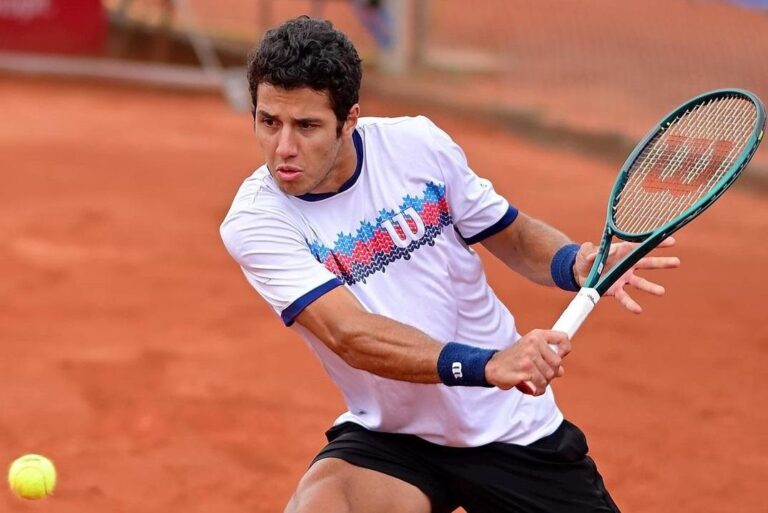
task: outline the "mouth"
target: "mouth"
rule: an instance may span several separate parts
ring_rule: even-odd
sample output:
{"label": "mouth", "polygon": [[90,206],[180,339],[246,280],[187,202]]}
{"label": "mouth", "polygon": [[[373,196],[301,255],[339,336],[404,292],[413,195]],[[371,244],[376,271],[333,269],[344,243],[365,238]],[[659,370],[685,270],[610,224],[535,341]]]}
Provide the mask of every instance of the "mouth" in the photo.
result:
{"label": "mouth", "polygon": [[276,170],[276,174],[280,180],[286,182],[290,182],[296,180],[301,176],[302,172],[300,169],[290,166],[278,166]]}

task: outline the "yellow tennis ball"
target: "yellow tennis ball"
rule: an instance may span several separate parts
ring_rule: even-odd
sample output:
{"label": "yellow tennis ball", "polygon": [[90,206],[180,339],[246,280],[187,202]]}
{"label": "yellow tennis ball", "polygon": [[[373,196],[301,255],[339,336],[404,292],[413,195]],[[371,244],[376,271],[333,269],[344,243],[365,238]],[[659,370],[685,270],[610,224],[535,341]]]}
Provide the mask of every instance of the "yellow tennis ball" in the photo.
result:
{"label": "yellow tennis ball", "polygon": [[56,484],[56,471],[52,462],[46,457],[34,454],[28,454],[18,458],[11,464],[8,474],[8,480],[11,490],[21,498],[34,500],[49,496],[53,491]]}

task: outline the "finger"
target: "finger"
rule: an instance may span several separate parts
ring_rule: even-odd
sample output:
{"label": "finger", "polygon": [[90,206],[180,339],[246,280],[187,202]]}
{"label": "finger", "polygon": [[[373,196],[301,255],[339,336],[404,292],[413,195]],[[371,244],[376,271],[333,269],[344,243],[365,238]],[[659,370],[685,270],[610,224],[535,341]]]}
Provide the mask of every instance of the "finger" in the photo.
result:
{"label": "finger", "polygon": [[586,242],[581,245],[580,252],[586,252],[584,258],[586,262],[591,263],[595,260],[597,256],[599,251],[599,247],[594,244],[590,242]]}
{"label": "finger", "polygon": [[[590,263],[594,262],[598,254],[598,251],[593,251],[595,252],[589,253],[586,257],[586,261]],[[615,254],[617,250],[617,243],[613,243],[615,244],[611,244],[611,246],[608,252],[608,257],[609,257]]]}
{"label": "finger", "polygon": [[[560,365],[551,365],[546,358],[542,357],[543,358],[536,359],[534,363],[543,382],[541,385],[545,386],[555,377],[557,369]],[[557,356],[553,353],[547,349],[550,355]],[[539,384],[535,381],[535,382],[538,388]]]}
{"label": "finger", "polygon": [[532,347],[539,353],[530,355],[526,367],[527,377],[524,381],[534,392],[533,396],[542,393],[548,382],[553,369],[546,362],[543,355],[560,359],[550,348],[549,346],[542,342]]}
{"label": "finger", "polygon": [[[627,242],[619,242],[617,243],[612,243],[609,249],[607,257],[617,256],[617,254],[622,255],[627,253],[638,244]],[[586,257],[587,262],[594,262],[597,256],[598,252],[596,249],[594,252],[589,253]]]}
{"label": "finger", "polygon": [[680,266],[680,259],[677,257],[644,257],[637,262],[634,267],[637,269],[661,269],[676,268]]}
{"label": "finger", "polygon": [[609,248],[608,255],[609,257],[614,255],[618,250],[623,243],[612,243]]}
{"label": "finger", "polygon": [[675,238],[670,236],[663,240],[657,247],[658,248],[666,248],[674,246],[676,244],[676,240]]}
{"label": "finger", "polygon": [[619,289],[615,295],[616,299],[628,310],[633,313],[638,314],[642,312],[642,307],[623,289]]}
{"label": "finger", "polygon": [[517,384],[516,388],[525,394],[536,396],[542,395],[546,390],[547,382],[539,373],[534,371],[529,379],[523,381]]}
{"label": "finger", "polygon": [[612,243],[609,252],[609,256],[616,255],[618,253],[625,254],[630,252],[634,247],[639,244],[629,242],[623,241],[624,242]]}
{"label": "finger", "polygon": [[537,395],[535,387],[532,383],[525,381],[517,384],[516,387],[517,389],[524,394],[529,395]]}
{"label": "finger", "polygon": [[550,330],[539,330],[543,341],[549,344],[559,345],[565,342],[569,339],[568,334],[562,331]]}
{"label": "finger", "polygon": [[[567,333],[560,331],[545,331],[545,338],[551,354],[555,354],[561,358],[568,354],[571,349],[570,339]],[[551,364],[555,365],[559,363],[553,360]]]}
{"label": "finger", "polygon": [[534,361],[538,370],[548,383],[556,376],[557,369],[560,367],[562,360],[559,355],[553,352],[548,348],[542,352],[542,357]]}
{"label": "finger", "polygon": [[642,291],[653,295],[660,296],[665,294],[665,288],[661,285],[650,281],[644,278],[637,275],[633,275],[629,277],[628,283],[637,289]]}

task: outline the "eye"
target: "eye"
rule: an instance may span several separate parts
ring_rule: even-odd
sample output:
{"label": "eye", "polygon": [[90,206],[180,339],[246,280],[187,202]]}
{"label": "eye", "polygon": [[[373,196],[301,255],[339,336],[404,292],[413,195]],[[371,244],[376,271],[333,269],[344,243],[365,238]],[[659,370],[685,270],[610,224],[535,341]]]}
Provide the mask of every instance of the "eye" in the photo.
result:
{"label": "eye", "polygon": [[310,122],[303,121],[298,124],[298,125],[300,129],[306,130],[314,128],[316,125]]}
{"label": "eye", "polygon": [[266,118],[262,118],[261,122],[264,126],[269,127],[275,127],[276,123],[275,119],[272,118],[268,118],[264,117]]}

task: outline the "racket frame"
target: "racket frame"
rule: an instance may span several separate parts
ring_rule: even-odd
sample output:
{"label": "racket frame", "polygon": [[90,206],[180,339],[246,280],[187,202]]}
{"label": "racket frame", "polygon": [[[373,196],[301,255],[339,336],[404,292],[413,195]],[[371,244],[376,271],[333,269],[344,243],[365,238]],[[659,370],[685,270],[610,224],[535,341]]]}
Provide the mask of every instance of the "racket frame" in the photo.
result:
{"label": "racket frame", "polygon": [[[700,95],[679,106],[662,119],[658,124],[649,131],[628,157],[622,167],[614,183],[608,204],[605,228],[594,264],[582,287],[593,289],[601,296],[612,286],[615,281],[666,238],[687,224],[710,206],[732,185],[749,162],[757,149],[765,131],[765,109],[760,99],[750,92],[742,89],[718,89]],[[639,154],[643,152],[656,136],[668,129],[679,116],[697,105],[721,96],[740,96],[749,100],[755,105],[757,112],[755,127],[743,150],[734,163],[708,194],[670,222],[654,230],[638,234],[628,233],[621,230],[615,224],[613,213],[618,196],[629,179],[629,172]],[[614,236],[625,241],[642,243],[600,277]]]}
{"label": "racket frame", "polygon": [[[607,290],[626,272],[666,238],[690,222],[719,198],[734,182],[752,158],[764,134],[765,128],[765,109],[761,101],[753,94],[743,89],[719,89],[699,95],[676,108],[651,129],[626,159],[614,183],[608,204],[605,227],[594,263],[583,285],[554,324],[552,331],[562,331],[572,338]],[[745,147],[730,170],[721,178],[708,194],[670,222],[652,231],[636,234],[621,231],[616,225],[613,214],[617,198],[629,179],[629,172],[638,156],[657,135],[670,127],[675,119],[687,110],[710,99],[727,95],[744,97],[752,101],[758,111],[754,129]],[[641,243],[601,277],[610,249],[613,236],[625,241]],[[532,381],[526,381],[517,386],[523,393],[536,394],[536,389]],[[559,351],[555,345],[549,345],[554,352]]]}

